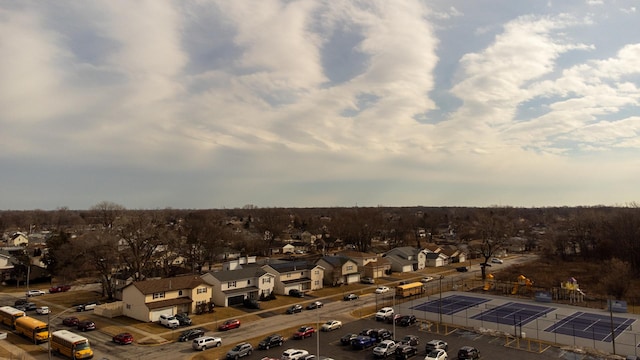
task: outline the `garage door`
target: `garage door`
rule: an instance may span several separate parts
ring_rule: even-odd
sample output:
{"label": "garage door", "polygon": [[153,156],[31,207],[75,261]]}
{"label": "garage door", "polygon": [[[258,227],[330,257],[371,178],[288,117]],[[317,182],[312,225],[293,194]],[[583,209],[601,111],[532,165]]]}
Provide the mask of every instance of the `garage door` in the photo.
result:
{"label": "garage door", "polygon": [[166,315],[171,316],[174,314],[173,311],[173,307],[168,307],[170,308],[158,309],[154,310],[150,312],[149,317],[150,315],[150,320],[154,322],[159,320],[160,315]]}
{"label": "garage door", "polygon": [[244,295],[236,295],[238,296],[233,296],[228,298],[228,306],[240,305],[243,304],[244,299]]}
{"label": "garage door", "polygon": [[349,284],[354,283],[356,283],[360,281],[360,274],[352,274],[348,276],[348,280],[347,281]]}

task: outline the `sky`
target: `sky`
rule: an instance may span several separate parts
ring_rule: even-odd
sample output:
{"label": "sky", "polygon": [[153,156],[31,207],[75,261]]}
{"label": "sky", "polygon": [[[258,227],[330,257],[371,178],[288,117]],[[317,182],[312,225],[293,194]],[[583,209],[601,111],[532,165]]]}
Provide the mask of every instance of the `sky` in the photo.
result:
{"label": "sky", "polygon": [[636,0],[469,1],[465,0],[289,0],[175,0],[0,1],[0,210],[85,209],[107,200],[130,209],[202,209],[246,207],[461,206],[483,207],[622,206],[640,201],[640,6]]}

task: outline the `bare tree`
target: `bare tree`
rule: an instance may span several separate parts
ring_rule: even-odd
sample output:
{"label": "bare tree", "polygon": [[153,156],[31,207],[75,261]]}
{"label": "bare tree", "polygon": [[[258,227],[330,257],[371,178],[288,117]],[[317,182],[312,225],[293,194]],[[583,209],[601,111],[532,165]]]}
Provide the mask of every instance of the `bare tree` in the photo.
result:
{"label": "bare tree", "polygon": [[105,228],[112,228],[117,218],[125,211],[125,207],[121,205],[112,202],[106,201],[102,201],[91,207],[90,209],[100,221]]}
{"label": "bare tree", "polygon": [[102,297],[107,296],[110,300],[114,298],[116,289],[116,284],[114,280],[115,274],[119,271],[120,257],[117,250],[118,246],[118,240],[113,233],[105,230],[98,230],[85,234],[81,239],[82,252],[85,258],[86,262],[92,264],[99,275],[102,286]]}
{"label": "bare tree", "polygon": [[511,226],[512,224],[508,216],[508,212],[504,209],[499,209],[491,209],[482,214],[479,220],[479,233],[481,242],[479,246],[479,251],[484,260],[481,264],[481,276],[484,281],[486,278],[486,267],[490,266],[489,261],[497,252],[505,247],[507,243],[510,234],[513,230]]}
{"label": "bare tree", "polygon": [[157,249],[162,244],[165,237],[166,227],[163,221],[150,212],[137,212],[127,214],[127,218],[123,219],[122,223],[116,226],[115,234],[119,238],[119,242],[121,258],[129,271],[129,275],[136,281],[143,279],[151,274],[155,266],[154,259]]}

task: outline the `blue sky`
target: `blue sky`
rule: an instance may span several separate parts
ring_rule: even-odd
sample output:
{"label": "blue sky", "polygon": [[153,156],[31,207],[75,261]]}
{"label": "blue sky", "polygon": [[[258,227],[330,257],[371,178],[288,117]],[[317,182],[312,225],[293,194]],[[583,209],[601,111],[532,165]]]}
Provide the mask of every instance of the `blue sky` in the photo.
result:
{"label": "blue sky", "polygon": [[261,207],[387,206],[555,206],[624,205],[640,201],[640,56],[639,9],[636,1],[449,1],[340,1],[204,1],[0,1],[0,209],[85,209],[105,200],[131,208],[233,208],[251,204]]}

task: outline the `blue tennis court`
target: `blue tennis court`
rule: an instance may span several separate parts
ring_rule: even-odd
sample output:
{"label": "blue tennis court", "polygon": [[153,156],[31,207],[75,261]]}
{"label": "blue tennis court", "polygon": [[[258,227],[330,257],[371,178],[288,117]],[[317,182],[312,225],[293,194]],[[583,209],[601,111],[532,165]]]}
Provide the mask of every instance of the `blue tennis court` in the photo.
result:
{"label": "blue tennis court", "polygon": [[491,300],[461,295],[452,295],[443,298],[429,301],[413,307],[410,309],[421,311],[450,315],[487,302]]}
{"label": "blue tennis court", "polygon": [[569,316],[558,321],[553,325],[544,330],[546,331],[566,335],[608,342],[612,342],[612,329],[616,337],[629,328],[635,320],[626,318],[615,317],[611,318],[611,316],[581,312],[577,312]]}
{"label": "blue tennis court", "polygon": [[539,317],[544,316],[548,313],[556,309],[557,308],[520,303],[509,302],[494,308],[486,310],[479,314],[472,317],[472,319],[509,325],[515,325],[522,326],[534,320]]}

